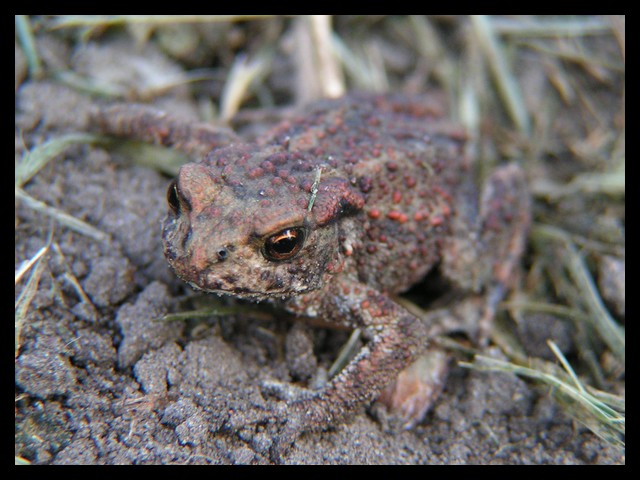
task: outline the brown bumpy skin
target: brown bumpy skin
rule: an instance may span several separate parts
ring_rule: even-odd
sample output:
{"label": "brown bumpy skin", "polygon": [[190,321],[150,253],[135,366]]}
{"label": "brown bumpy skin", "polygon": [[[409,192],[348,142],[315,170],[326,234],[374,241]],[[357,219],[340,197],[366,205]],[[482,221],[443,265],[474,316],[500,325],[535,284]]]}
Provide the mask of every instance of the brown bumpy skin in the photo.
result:
{"label": "brown bumpy skin", "polygon": [[[363,330],[369,343],[324,389],[289,402],[281,437],[283,444],[292,442],[301,431],[324,428],[344,418],[379,395],[388,384],[384,403],[398,410],[406,425],[416,424],[441,387],[444,361],[436,362],[438,373],[430,379],[428,374],[392,383],[401,371],[429,347],[428,336],[438,329],[393,301],[392,295],[405,291],[436,267],[463,301],[439,311],[440,332],[449,328],[464,329],[475,340],[484,340],[496,306],[512,282],[524,244],[529,218],[529,202],[523,172],[513,164],[497,169],[478,190],[473,177],[472,163],[465,153],[465,133],[443,119],[441,104],[429,97],[390,95],[354,95],[320,102],[305,109],[305,114],[283,122],[253,143],[240,143],[232,134],[195,123],[184,124],[143,107],[102,109],[95,114],[97,128],[195,152],[208,151],[201,161],[183,166],[168,191],[169,213],[163,225],[164,254],[176,274],[197,289],[251,299],[276,301],[295,314]],[[427,387],[427,394],[403,398],[409,381]]]}

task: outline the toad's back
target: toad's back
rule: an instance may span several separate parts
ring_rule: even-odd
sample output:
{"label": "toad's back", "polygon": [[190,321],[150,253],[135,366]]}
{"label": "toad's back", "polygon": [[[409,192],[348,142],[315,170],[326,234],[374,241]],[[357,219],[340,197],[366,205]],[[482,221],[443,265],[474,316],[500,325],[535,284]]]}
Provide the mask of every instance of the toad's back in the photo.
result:
{"label": "toad's back", "polygon": [[[171,211],[165,226],[166,256],[176,272],[193,285],[211,291],[228,291],[254,298],[295,295],[317,289],[339,271],[362,284],[387,292],[402,292],[423,277],[441,258],[445,242],[450,238],[460,182],[469,178],[461,131],[442,121],[435,102],[423,97],[352,95],[342,99],[319,102],[302,115],[282,123],[253,143],[234,143],[222,148],[215,148],[200,162],[183,166],[170,196]],[[305,244],[298,254],[291,253],[286,260],[263,254],[270,238],[291,245],[296,241]]]}
{"label": "toad's back", "polygon": [[347,254],[352,251],[360,282],[388,291],[400,292],[418,281],[438,261],[444,240],[450,232],[450,219],[455,208],[460,182],[470,187],[469,164],[464,155],[464,135],[461,129],[441,119],[442,113],[441,103],[436,97],[392,95],[352,95],[341,99],[321,102],[305,115],[279,126],[263,139],[264,143],[282,145],[292,152],[304,152],[314,165],[323,165],[322,177],[338,176],[346,180],[364,198],[365,206],[358,215],[342,220],[343,236],[349,238]]}

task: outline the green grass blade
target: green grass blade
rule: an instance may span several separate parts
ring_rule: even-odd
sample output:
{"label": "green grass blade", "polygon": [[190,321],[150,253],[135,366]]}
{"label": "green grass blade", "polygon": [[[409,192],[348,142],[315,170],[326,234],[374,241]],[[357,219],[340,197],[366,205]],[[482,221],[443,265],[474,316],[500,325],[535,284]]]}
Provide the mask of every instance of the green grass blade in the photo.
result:
{"label": "green grass blade", "polygon": [[93,143],[103,140],[105,137],[89,134],[68,134],[46,142],[26,152],[20,162],[16,165],[15,172],[15,183],[16,187],[21,187],[25,184],[50,161],[66,149],[72,145],[80,143]]}

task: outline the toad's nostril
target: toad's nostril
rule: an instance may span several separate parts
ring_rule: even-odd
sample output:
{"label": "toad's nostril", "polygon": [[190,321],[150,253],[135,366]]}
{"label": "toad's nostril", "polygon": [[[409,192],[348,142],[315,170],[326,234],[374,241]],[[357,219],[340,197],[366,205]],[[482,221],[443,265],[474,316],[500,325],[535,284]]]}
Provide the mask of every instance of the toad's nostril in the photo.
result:
{"label": "toad's nostril", "polygon": [[228,250],[225,248],[219,248],[216,253],[219,262],[220,261],[221,262],[227,259],[228,257]]}

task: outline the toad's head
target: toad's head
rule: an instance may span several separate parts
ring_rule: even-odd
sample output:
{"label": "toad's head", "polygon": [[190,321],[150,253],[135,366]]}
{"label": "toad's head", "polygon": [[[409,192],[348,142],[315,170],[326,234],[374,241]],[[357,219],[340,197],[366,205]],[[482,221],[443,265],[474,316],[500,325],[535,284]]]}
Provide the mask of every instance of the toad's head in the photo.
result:
{"label": "toad's head", "polygon": [[164,253],[170,265],[177,275],[197,289],[259,300],[269,298],[286,298],[320,288],[330,275],[339,270],[343,258],[339,240],[339,218],[361,211],[365,200],[346,181],[335,177],[332,170],[325,171],[320,163],[307,155],[288,152],[281,149],[247,144],[231,146],[213,151],[201,162],[184,165],[169,187],[167,196],[170,209],[163,227]]}

